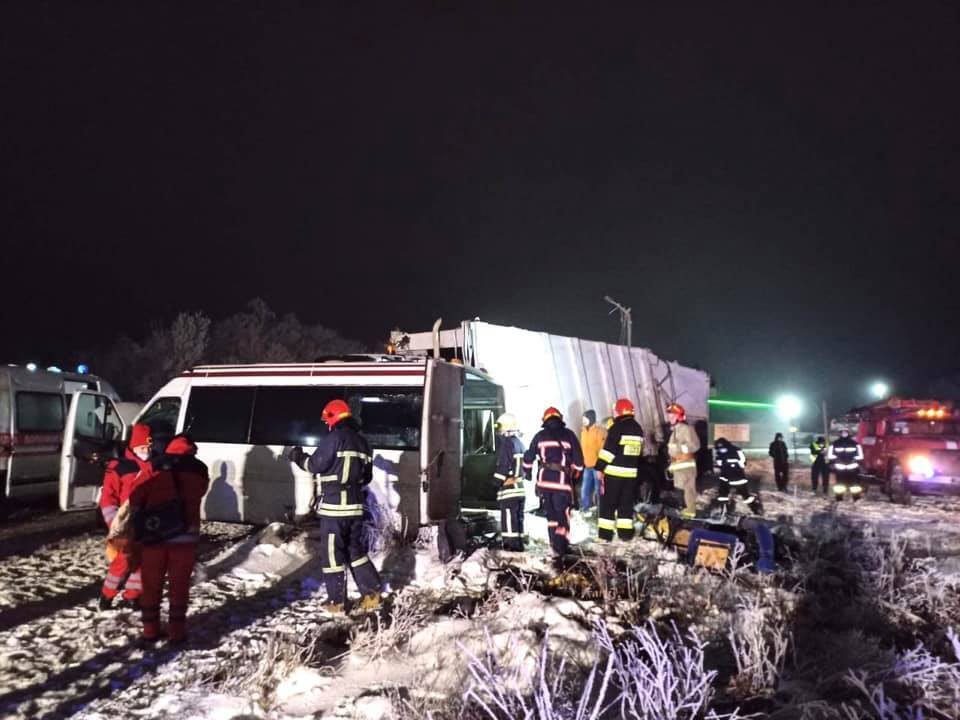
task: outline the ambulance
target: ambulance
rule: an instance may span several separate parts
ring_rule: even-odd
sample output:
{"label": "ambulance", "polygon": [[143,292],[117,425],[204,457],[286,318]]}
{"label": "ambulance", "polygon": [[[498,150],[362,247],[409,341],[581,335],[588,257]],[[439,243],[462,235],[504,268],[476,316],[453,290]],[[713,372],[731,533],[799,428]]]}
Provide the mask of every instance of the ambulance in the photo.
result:
{"label": "ambulance", "polygon": [[[3,496],[7,498],[24,498],[56,494],[59,474],[59,467],[67,410],[72,395],[81,390],[96,392],[111,400],[114,406],[120,406],[119,397],[110,384],[101,378],[88,374],[84,366],[80,366],[77,372],[65,372],[56,367],[41,369],[32,364],[23,366],[10,365],[0,368],[0,477],[3,483]],[[81,419],[93,423],[101,420],[93,416],[88,418],[84,415]]]}

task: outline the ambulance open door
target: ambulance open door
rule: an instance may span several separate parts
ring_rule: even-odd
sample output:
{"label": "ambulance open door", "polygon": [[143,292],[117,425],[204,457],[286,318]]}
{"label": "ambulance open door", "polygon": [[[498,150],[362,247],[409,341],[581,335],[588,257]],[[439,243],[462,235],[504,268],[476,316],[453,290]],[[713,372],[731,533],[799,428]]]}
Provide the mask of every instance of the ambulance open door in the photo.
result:
{"label": "ambulance open door", "polygon": [[80,391],[72,396],[65,429],[61,454],[59,488],[59,505],[65,511],[91,509],[97,506],[106,463],[114,454],[115,449],[124,438],[125,424],[111,399],[106,395],[90,391]]}

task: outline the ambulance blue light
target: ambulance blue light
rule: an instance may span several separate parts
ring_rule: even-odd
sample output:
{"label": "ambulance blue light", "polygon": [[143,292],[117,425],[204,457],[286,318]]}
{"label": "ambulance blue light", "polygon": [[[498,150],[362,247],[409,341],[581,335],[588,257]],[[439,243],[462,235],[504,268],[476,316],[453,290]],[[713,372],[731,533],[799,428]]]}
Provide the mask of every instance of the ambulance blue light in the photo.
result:
{"label": "ambulance blue light", "polygon": [[77,374],[88,374],[89,370],[89,367],[85,364],[79,364],[76,369]]}

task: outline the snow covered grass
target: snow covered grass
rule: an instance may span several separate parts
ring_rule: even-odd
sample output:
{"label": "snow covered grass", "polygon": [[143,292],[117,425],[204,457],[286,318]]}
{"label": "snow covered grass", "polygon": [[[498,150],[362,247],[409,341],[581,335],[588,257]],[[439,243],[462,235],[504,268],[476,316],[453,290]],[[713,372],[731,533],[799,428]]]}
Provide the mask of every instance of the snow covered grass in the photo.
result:
{"label": "snow covered grass", "polygon": [[463,648],[469,659],[470,683],[464,693],[461,717],[481,717],[487,720],[511,720],[515,718],[534,720],[594,720],[617,717],[639,720],[681,720],[707,717],[716,673],[704,668],[704,644],[693,630],[684,635],[673,625],[663,630],[652,622],[631,629],[626,636],[615,640],[600,620],[594,629],[594,639],[601,651],[600,657],[586,672],[551,652],[549,642],[543,642],[537,663],[531,668],[525,656],[518,654],[503,660],[495,651],[479,655]]}

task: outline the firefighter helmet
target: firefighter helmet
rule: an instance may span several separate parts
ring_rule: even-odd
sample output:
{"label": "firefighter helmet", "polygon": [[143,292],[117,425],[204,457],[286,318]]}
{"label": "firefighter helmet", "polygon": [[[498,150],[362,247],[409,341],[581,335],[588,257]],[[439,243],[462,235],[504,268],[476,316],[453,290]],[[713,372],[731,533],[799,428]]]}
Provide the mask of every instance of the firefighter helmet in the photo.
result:
{"label": "firefighter helmet", "polygon": [[616,401],[613,407],[614,418],[619,418],[628,415],[634,415],[635,411],[633,403],[629,399],[621,398]]}
{"label": "firefighter helmet", "polygon": [[518,429],[518,422],[516,417],[511,413],[505,412],[498,417],[496,423],[502,432],[516,432]]}
{"label": "firefighter helmet", "polygon": [[322,418],[331,430],[339,421],[352,416],[351,410],[345,401],[341,399],[334,399],[327,403],[322,412]]}
{"label": "firefighter helmet", "polygon": [[675,402],[669,404],[666,409],[666,413],[676,415],[678,422],[682,422],[686,420],[686,415],[685,408],[681,405]]}
{"label": "firefighter helmet", "polygon": [[556,408],[551,406],[547,408],[544,412],[542,417],[542,421],[545,422],[549,419],[555,417],[561,420],[563,419],[562,413]]}

